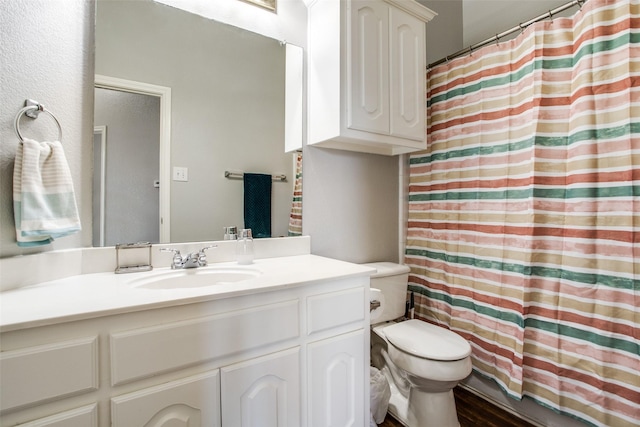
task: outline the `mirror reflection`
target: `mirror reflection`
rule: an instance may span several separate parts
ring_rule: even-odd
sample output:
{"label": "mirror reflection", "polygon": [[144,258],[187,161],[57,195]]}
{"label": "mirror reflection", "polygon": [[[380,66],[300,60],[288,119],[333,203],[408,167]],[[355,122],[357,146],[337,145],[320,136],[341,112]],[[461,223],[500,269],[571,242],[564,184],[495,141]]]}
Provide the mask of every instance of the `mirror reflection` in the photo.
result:
{"label": "mirror reflection", "polygon": [[[284,154],[285,48],[278,41],[149,0],[135,1],[98,0],[96,8],[96,35],[95,72],[99,75],[170,88],[170,152],[159,152],[157,98],[136,99],[135,94],[107,89],[96,90],[94,203],[104,208],[94,210],[94,245],[112,245],[125,241],[164,241],[179,242],[223,239],[224,226],[244,227],[243,180],[226,178],[225,171],[288,176],[287,180],[272,182],[271,216],[272,236],[286,236],[293,194],[295,154]],[[132,134],[123,136],[122,123],[136,128]],[[165,155],[168,161],[164,172],[157,168]],[[159,231],[163,221],[171,233],[164,236]],[[167,201],[162,199],[164,186],[169,186]]]}
{"label": "mirror reflection", "polygon": [[152,95],[96,87],[94,91],[94,155],[93,246],[111,246],[121,242],[136,241],[160,242],[160,232],[159,156],[160,150],[160,98]]}

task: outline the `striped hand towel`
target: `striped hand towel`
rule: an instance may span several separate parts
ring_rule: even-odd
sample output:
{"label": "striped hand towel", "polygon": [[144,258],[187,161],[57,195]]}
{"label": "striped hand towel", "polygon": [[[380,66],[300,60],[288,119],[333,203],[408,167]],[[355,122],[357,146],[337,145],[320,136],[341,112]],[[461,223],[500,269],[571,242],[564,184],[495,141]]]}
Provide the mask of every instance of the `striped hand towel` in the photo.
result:
{"label": "striped hand towel", "polygon": [[81,228],[71,176],[62,145],[59,141],[49,142],[39,142],[26,138],[18,148],[14,166],[13,193],[14,213],[17,241],[18,246],[35,246],[49,244],[56,238],[78,232]]}

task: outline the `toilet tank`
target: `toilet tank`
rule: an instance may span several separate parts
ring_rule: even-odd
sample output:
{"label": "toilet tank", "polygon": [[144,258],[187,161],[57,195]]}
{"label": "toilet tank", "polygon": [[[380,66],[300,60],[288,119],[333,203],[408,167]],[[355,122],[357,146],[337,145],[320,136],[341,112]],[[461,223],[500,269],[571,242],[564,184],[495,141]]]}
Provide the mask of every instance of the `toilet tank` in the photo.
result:
{"label": "toilet tank", "polygon": [[379,289],[382,293],[384,301],[382,314],[376,318],[375,323],[393,320],[403,316],[405,313],[406,302],[407,298],[408,276],[410,270],[409,266],[388,262],[376,262],[363,265],[376,269],[375,273],[371,275],[370,288]]}

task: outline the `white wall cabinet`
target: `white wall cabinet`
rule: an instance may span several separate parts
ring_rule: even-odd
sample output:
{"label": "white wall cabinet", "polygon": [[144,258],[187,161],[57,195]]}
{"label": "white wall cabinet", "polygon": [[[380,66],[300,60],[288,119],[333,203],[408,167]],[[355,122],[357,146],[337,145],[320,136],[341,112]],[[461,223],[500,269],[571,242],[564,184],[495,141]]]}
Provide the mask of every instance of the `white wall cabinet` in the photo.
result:
{"label": "white wall cabinet", "polygon": [[369,343],[368,297],[369,279],[366,275],[298,285],[284,289],[148,310],[143,310],[2,332],[1,379],[2,403],[0,421],[1,426],[52,426],[122,427],[137,426],[160,427],[248,427],[257,426],[290,427],[331,425],[363,426],[369,411],[368,355]]}
{"label": "white wall cabinet", "polygon": [[426,148],[426,53],[425,24],[436,14],[413,0],[349,0],[345,1],[317,0],[310,5],[309,20],[309,89],[309,137],[308,144],[377,154],[396,155]]}

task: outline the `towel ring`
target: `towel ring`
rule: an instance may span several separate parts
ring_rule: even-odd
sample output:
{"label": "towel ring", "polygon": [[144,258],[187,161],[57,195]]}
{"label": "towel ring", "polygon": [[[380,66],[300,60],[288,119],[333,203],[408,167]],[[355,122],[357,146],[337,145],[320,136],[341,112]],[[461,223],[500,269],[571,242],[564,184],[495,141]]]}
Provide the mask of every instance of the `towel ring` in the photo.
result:
{"label": "towel ring", "polygon": [[19,124],[20,119],[24,113],[29,117],[33,118],[37,118],[39,113],[43,112],[49,115],[55,122],[58,127],[59,133],[58,141],[62,141],[62,129],[60,124],[58,120],[55,115],[48,110],[41,104],[37,103],[33,103],[22,108],[17,114],[15,118],[14,125],[14,129],[21,143],[25,140],[24,139],[20,131]]}

